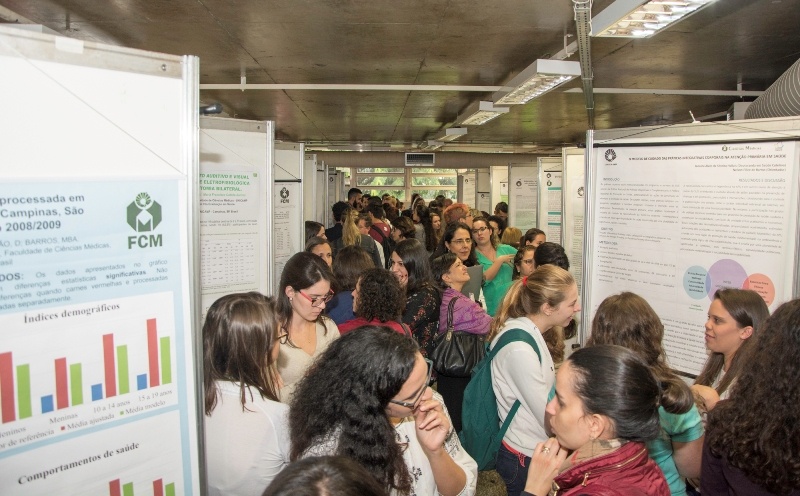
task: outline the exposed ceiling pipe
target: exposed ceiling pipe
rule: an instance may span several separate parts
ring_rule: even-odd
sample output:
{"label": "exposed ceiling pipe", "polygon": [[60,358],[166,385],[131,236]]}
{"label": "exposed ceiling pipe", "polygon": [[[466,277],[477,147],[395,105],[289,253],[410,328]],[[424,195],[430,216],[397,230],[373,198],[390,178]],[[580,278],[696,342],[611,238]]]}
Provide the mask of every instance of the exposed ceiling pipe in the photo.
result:
{"label": "exposed ceiling pipe", "polygon": [[800,116],[800,58],[766,90],[763,95],[759,97],[749,106],[744,115],[745,119],[791,116]]}
{"label": "exposed ceiling pipe", "polygon": [[582,80],[587,112],[589,129],[594,129],[594,109],[593,86],[593,75],[591,63],[591,8],[592,0],[573,0],[574,9],[577,32],[577,41]]}

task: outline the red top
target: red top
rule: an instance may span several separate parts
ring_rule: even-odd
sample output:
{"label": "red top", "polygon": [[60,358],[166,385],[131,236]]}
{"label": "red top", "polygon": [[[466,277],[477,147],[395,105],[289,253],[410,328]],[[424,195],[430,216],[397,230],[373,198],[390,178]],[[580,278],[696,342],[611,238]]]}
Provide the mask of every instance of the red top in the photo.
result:
{"label": "red top", "polygon": [[367,325],[380,326],[388,327],[397,332],[404,335],[409,333],[403,328],[401,324],[395,321],[382,322],[377,319],[367,320],[361,316],[338,325],[340,335],[344,335],[352,331],[357,328]]}
{"label": "red top", "polygon": [[556,494],[562,496],[589,494],[596,496],[670,496],[670,490],[662,471],[648,455],[646,446],[642,443],[628,442],[617,450],[611,453],[581,462],[558,475],[554,481],[554,490],[556,483],[560,489]]}

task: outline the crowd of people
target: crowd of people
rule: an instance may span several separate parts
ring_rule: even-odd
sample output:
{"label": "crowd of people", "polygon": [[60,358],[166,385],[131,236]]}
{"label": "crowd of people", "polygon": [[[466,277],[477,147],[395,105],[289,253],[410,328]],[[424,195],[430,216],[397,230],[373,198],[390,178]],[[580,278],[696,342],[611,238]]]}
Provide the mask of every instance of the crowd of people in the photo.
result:
{"label": "crowd of people", "polygon": [[[248,292],[223,296],[210,307],[203,326],[205,409],[205,448],[209,495],[474,495],[480,467],[459,440],[469,373],[455,373],[440,366],[439,350],[445,333],[458,333],[491,350],[502,341],[489,365],[499,421],[509,420],[493,464],[511,495],[676,495],[695,494],[800,495],[800,423],[797,418],[800,341],[800,300],[782,304],[772,316],[760,294],[746,289],[719,289],[713,296],[705,323],[696,322],[697,332],[703,332],[710,357],[691,387],[669,367],[663,343],[665,329],[656,311],[640,296],[626,291],[606,298],[595,311],[586,346],[566,357],[564,340],[573,337],[581,300],[564,249],[536,228],[523,232],[508,224],[508,205],[500,202],[491,215],[441,197],[429,202],[415,194],[405,206],[390,195],[368,197],[355,188],[332,208],[334,226],[306,221],[306,249],[287,260],[275,298]],[[505,338],[521,331],[531,339],[507,342]]]}

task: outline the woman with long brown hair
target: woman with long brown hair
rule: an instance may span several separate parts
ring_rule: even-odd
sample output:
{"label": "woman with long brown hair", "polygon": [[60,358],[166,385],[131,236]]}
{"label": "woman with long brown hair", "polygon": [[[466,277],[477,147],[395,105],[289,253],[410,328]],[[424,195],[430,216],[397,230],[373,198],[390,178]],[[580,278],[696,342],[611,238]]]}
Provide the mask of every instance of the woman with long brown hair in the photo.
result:
{"label": "woman with long brown hair", "polygon": [[272,299],[253,292],[226,295],[217,300],[209,309],[202,331],[204,381],[205,445],[209,495],[246,495],[259,494],[289,461],[289,444],[287,419],[288,407],[278,401],[280,379],[275,369],[279,348],[279,327]]}

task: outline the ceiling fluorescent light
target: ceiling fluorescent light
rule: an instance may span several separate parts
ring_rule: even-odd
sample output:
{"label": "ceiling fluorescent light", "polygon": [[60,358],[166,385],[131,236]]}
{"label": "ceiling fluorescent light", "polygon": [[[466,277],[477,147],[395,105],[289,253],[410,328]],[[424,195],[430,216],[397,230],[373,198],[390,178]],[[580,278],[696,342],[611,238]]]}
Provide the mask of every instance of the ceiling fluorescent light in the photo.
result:
{"label": "ceiling fluorescent light", "polygon": [[465,117],[456,121],[456,124],[463,125],[481,125],[509,111],[509,107],[495,107],[492,101],[478,101],[468,106],[465,110],[463,114]]}
{"label": "ceiling fluorescent light", "polygon": [[592,36],[599,37],[614,37],[637,38],[649,37],[696,12],[715,1],[715,0],[617,0],[592,19]]}
{"label": "ceiling fluorescent light", "polygon": [[445,129],[445,133],[436,136],[435,139],[437,141],[442,141],[447,142],[452,141],[462,136],[467,134],[467,128],[461,127],[453,127]]}
{"label": "ceiling fluorescent light", "polygon": [[436,150],[442,147],[444,143],[441,141],[431,140],[427,140],[427,145],[421,147],[422,150]]}
{"label": "ceiling fluorescent light", "polygon": [[579,62],[547,59],[539,59],[518,74],[493,95],[494,104],[510,105],[515,104],[523,104],[573,79],[581,74]]}

